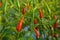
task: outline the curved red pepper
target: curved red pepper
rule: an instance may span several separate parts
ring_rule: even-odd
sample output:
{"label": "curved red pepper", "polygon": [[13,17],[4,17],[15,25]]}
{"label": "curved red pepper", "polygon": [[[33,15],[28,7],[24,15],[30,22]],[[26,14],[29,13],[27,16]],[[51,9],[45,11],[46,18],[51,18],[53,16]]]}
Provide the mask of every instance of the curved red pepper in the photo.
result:
{"label": "curved red pepper", "polygon": [[22,27],[22,23],[24,19],[24,17],[22,17],[16,27],[16,30],[19,31],[20,31]]}
{"label": "curved red pepper", "polygon": [[34,31],[36,35],[36,38],[39,38],[39,34],[38,29],[37,31],[34,27]]}

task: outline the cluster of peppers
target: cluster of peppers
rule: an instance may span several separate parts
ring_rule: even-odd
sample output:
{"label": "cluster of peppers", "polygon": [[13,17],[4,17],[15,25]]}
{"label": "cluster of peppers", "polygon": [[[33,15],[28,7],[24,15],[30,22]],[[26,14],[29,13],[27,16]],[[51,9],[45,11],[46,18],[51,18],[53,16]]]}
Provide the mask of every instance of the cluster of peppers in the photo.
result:
{"label": "cluster of peppers", "polygon": [[[19,32],[22,28],[22,24],[24,20],[25,8],[24,6],[21,11],[22,11],[22,15],[23,15],[21,19],[19,21],[16,27],[16,30]],[[39,34],[40,35],[38,31],[38,26],[34,28],[34,31],[36,35],[36,38],[39,38]],[[43,18],[42,11],[43,10],[39,10],[39,16],[41,20]],[[54,28],[55,30],[58,26],[58,22],[57,20],[54,24]],[[34,20],[34,24],[37,24],[37,21],[35,17]],[[55,37],[58,35],[55,33],[52,35]],[[54,20],[56,20],[57,19],[55,14],[54,16]],[[2,7],[2,3],[0,1],[0,7]],[[52,30],[52,26],[50,26],[51,31]],[[28,7],[29,9],[29,6]]]}
{"label": "cluster of peppers", "polygon": [[[22,15],[23,15],[21,19],[19,21],[16,27],[16,29],[19,33],[22,28],[22,24],[24,20],[25,8],[24,6],[21,11],[22,11]],[[56,20],[55,24],[54,22],[54,26],[52,29],[52,26],[50,26],[51,31],[53,28],[54,28],[54,31],[58,26],[58,20],[57,22],[56,18],[57,20],[56,15],[54,15],[54,20]],[[36,35],[36,38],[39,38],[40,34],[39,35],[38,29],[39,29],[37,25],[34,29],[33,29]],[[42,11],[43,10],[39,10],[39,16],[41,20],[43,18]],[[35,17],[34,20],[34,24],[37,24],[37,21]],[[52,36],[56,37],[57,35],[55,32]],[[2,3],[0,1],[0,7],[2,7]],[[29,6],[28,7],[29,9]]]}
{"label": "cluster of peppers", "polygon": [[[23,16],[18,23],[16,27],[16,30],[19,32],[22,28],[22,24],[24,20],[25,8],[24,6],[21,11],[22,11],[22,14]],[[40,35],[38,29],[39,29],[37,25],[34,29],[33,29],[36,35],[36,38],[39,38]],[[55,27],[50,26],[51,31],[53,28],[56,29],[58,26],[58,22],[57,20],[54,24],[54,26]],[[43,17],[42,10],[39,10],[39,18],[42,19]],[[34,20],[34,24],[37,24],[37,21],[35,17]],[[55,37],[58,35],[55,33],[52,35]],[[56,20],[57,19],[55,14],[54,16],[54,20]]]}

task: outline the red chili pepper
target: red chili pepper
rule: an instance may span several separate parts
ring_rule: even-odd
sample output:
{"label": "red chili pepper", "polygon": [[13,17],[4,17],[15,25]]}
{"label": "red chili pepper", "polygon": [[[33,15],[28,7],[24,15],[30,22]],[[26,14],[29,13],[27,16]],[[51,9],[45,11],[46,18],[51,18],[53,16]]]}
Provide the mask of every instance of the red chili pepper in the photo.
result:
{"label": "red chili pepper", "polygon": [[35,29],[38,30],[38,26],[36,26]]}
{"label": "red chili pepper", "polygon": [[17,25],[16,30],[19,32],[20,31],[22,27],[22,23],[24,19],[24,17],[22,17]]}
{"label": "red chili pepper", "polygon": [[35,20],[34,18],[34,24],[38,23],[37,22],[36,18]]}
{"label": "red chili pepper", "polygon": [[23,16],[25,13],[25,8],[23,6],[22,11]]}
{"label": "red chili pepper", "polygon": [[2,7],[2,2],[0,2],[0,7]]}
{"label": "red chili pepper", "polygon": [[34,27],[34,31],[36,35],[36,38],[39,38],[39,34],[38,29],[37,31]]}
{"label": "red chili pepper", "polygon": [[43,16],[42,15],[42,11],[40,9],[39,14],[40,14],[40,18],[41,20]]}
{"label": "red chili pepper", "polygon": [[54,19],[56,20],[56,15],[54,15]]}
{"label": "red chili pepper", "polygon": [[54,29],[56,29],[58,25],[58,21],[56,21],[56,23],[54,25]]}

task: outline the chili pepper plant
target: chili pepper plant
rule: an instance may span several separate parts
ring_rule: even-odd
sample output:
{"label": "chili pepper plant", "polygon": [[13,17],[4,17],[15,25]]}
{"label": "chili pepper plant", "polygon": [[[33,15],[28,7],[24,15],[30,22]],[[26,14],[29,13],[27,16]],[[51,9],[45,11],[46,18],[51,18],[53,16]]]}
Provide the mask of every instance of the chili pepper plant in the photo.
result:
{"label": "chili pepper plant", "polygon": [[59,40],[60,36],[60,35],[59,32],[60,34],[59,28],[60,30],[60,0],[0,0],[0,40]]}

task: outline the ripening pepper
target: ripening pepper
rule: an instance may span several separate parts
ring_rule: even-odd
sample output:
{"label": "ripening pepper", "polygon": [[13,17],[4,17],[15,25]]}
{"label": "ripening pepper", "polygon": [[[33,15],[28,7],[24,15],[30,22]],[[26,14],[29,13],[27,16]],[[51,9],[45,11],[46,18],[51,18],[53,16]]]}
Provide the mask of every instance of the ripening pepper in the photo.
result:
{"label": "ripening pepper", "polygon": [[19,32],[20,31],[22,27],[22,23],[24,19],[24,17],[22,17],[16,27],[16,30]]}
{"label": "ripening pepper", "polygon": [[41,20],[43,16],[42,14],[42,10],[39,10],[39,16]]}
{"label": "ripening pepper", "polygon": [[0,7],[2,7],[2,2],[0,2]]}
{"label": "ripening pepper", "polygon": [[56,29],[58,26],[58,21],[56,21],[54,25],[54,29]]}
{"label": "ripening pepper", "polygon": [[56,20],[56,15],[54,15],[54,19]]}
{"label": "ripening pepper", "polygon": [[22,9],[22,13],[24,16],[25,12],[25,7],[23,7]]}
{"label": "ripening pepper", "polygon": [[34,24],[37,24],[37,20],[35,18],[34,20]]}
{"label": "ripening pepper", "polygon": [[39,34],[38,30],[34,28],[34,31],[36,35],[36,38],[39,38]]}

